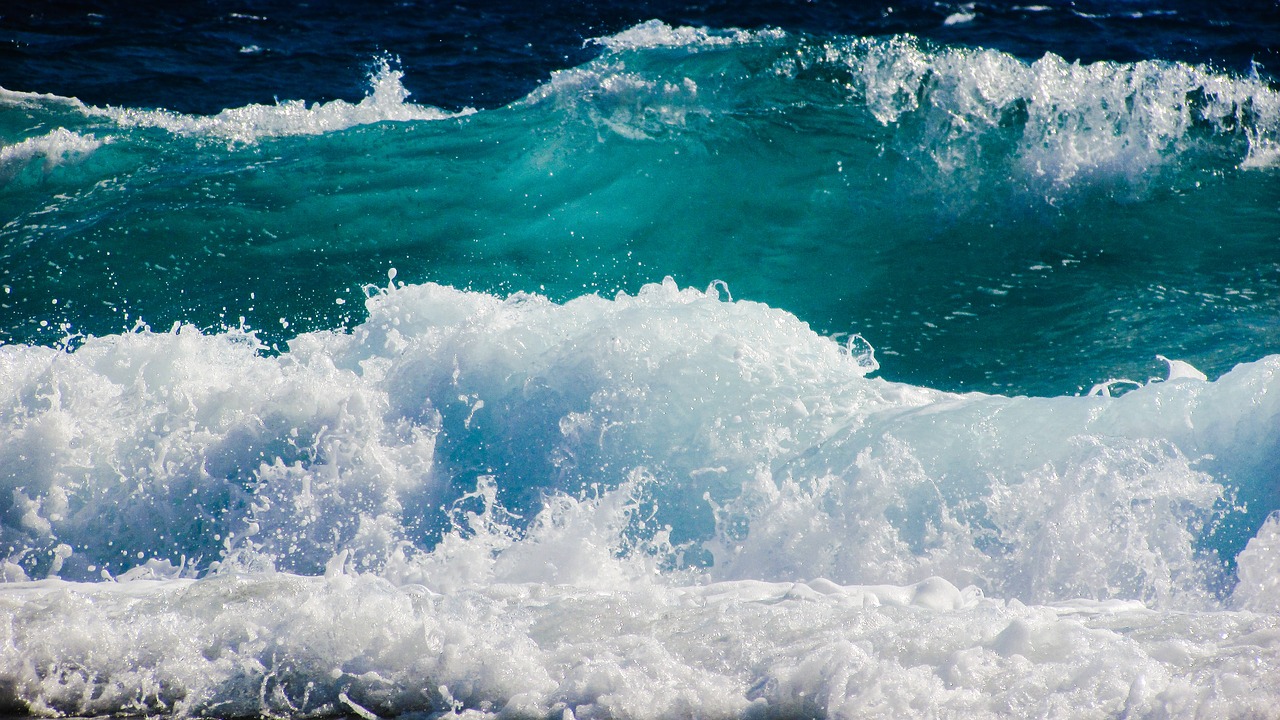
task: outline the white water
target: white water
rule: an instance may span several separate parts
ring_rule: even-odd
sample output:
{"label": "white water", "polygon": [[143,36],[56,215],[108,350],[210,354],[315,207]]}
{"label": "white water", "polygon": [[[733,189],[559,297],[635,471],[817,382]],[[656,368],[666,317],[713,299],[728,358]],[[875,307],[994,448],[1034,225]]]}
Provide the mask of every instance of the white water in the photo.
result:
{"label": "white water", "polygon": [[0,146],[0,184],[17,175],[28,165],[37,159],[41,160],[42,173],[46,176],[56,168],[64,163],[81,161],[109,140],[99,139],[91,134],[82,134],[70,131],[65,128],[58,128],[43,135],[31,137],[9,145]]}
{"label": "white water", "polygon": [[649,20],[615,34],[592,39],[587,43],[601,46],[613,51],[639,50],[657,48],[708,48],[741,45],[785,38],[787,34],[783,30],[771,29],[752,31],[733,29],[720,31],[684,26],[673,27],[658,20]]}
{"label": "white water", "polygon": [[[356,104],[341,100],[309,104],[300,100],[279,101],[274,105],[253,104],[224,110],[211,116],[189,115],[163,110],[87,106],[76,99],[44,94],[17,92],[0,88],[0,108],[32,111],[46,108],[61,113],[69,111],[83,118],[108,120],[115,131],[132,128],[159,128],[180,135],[209,137],[235,144],[251,144],[264,138],[332,133],[356,126],[388,121],[428,121],[463,116],[475,111],[468,109],[455,113],[407,102],[409,94],[402,84],[403,72],[393,67],[390,60],[382,58],[369,74],[369,93]],[[40,154],[50,163],[85,156],[103,142],[59,127],[43,136],[26,139],[0,148],[0,168],[17,158]]]}
{"label": "white water", "polygon": [[202,335],[189,328],[90,339],[74,352],[19,346],[0,347],[0,525],[9,583],[0,587],[0,689],[37,713],[176,712],[180,714],[467,711],[556,717],[831,716],[1265,717],[1279,697],[1280,520],[1266,523],[1239,556],[1239,579],[1215,562],[1219,522],[1235,503],[1273,500],[1280,358],[1265,358],[1209,383],[1188,373],[1114,397],[1013,398],[949,394],[866,378],[875,361],[812,332],[789,313],[665,283],[610,300],[588,295],[561,306],[527,294],[505,300],[428,284],[377,291],[355,332],[302,335],[281,357],[263,357],[244,333]]}
{"label": "white water", "polygon": [[1246,169],[1271,167],[1280,123],[1280,95],[1259,78],[1235,78],[1204,67],[1163,61],[1071,63],[1051,53],[1029,64],[1005,53],[986,49],[928,48],[906,35],[892,39],[862,38],[825,43],[819,53],[779,62],[777,69],[788,76],[815,66],[847,68],[851,75],[846,87],[852,101],[863,103],[882,125],[916,125],[919,147],[942,172],[952,174],[989,161],[993,141],[1006,126],[1026,123],[1012,152],[1023,181],[1060,194],[1075,185],[1113,178],[1138,186],[1163,166],[1209,150],[1210,143],[1241,135],[1246,152],[1234,162]]}
{"label": "white water", "polygon": [[155,127],[185,135],[210,136],[233,143],[253,143],[263,138],[297,135],[313,135],[335,132],[356,126],[388,121],[402,122],[439,120],[471,113],[469,109],[457,114],[406,102],[409,94],[402,84],[403,71],[392,68],[388,59],[382,59],[371,74],[369,95],[355,104],[340,100],[309,105],[299,100],[282,101],[274,105],[252,105],[228,109],[211,116],[195,116],[163,111],[116,108],[93,109],[92,112],[108,117],[122,127]]}
{"label": "white water", "polygon": [[0,672],[22,697],[37,698],[32,709],[96,713],[122,710],[216,715],[444,711],[464,707],[469,715],[666,718],[717,717],[1268,717],[1276,699],[1278,624],[1275,616],[1246,613],[1157,613],[1133,603],[1067,603],[1042,606],[983,599],[937,579],[911,587],[845,588],[823,581],[788,583],[743,582],[673,587],[639,578],[606,590],[575,585],[492,583],[437,595],[419,586],[395,586],[378,577],[336,573],[326,577],[224,575],[196,582],[140,582],[89,587],[55,583],[0,593],[0,608],[17,632],[8,632]]}

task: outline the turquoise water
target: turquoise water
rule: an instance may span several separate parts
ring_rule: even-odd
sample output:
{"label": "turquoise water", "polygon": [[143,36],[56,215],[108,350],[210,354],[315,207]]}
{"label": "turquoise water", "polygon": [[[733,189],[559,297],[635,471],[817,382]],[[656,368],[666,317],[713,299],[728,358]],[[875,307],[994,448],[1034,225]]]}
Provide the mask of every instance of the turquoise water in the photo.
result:
{"label": "turquoise water", "polygon": [[373,123],[380,118],[435,116],[430,109],[404,104],[398,72],[375,66],[370,97],[350,119],[336,118],[343,108],[249,106],[208,119],[157,112],[89,109],[53,99],[10,99],[6,142],[37,141],[58,127],[98,147],[82,157],[74,145],[19,155],[6,162],[4,330],[10,341],[51,343],[68,332],[99,336],[129,328],[139,319],[160,330],[180,321],[210,330],[244,323],[277,346],[296,333],[358,322],[361,287],[396,267],[405,282],[429,281],[497,293],[538,292],[561,301],[587,293],[632,292],[667,275],[698,288],[720,279],[738,296],[789,310],[822,334],[862,333],[879,349],[886,377],[943,388],[1054,395],[1082,391],[1107,378],[1158,375],[1157,353],[1184,357],[1215,376],[1277,348],[1272,316],[1277,287],[1275,150],[1276,94],[1265,83],[1172,63],[1070,65],[1049,55],[1029,65],[994,51],[936,48],[908,38],[872,40],[764,33],[741,41],[629,46],[626,38],[585,66],[561,71],[533,94],[506,107],[432,120]]}

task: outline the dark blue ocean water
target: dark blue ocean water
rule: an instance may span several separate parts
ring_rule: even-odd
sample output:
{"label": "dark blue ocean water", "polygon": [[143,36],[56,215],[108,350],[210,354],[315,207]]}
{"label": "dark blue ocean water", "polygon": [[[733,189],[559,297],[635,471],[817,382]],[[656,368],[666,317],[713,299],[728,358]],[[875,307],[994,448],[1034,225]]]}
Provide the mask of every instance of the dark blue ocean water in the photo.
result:
{"label": "dark blue ocean water", "polygon": [[43,714],[166,714],[208,717],[451,714],[562,718],[1129,717],[1267,716],[1275,710],[1280,602],[1280,11],[1275,3],[1065,2],[678,2],[521,4],[383,2],[9,3],[0,8],[0,579],[0,705]]}
{"label": "dark blue ocean water", "polygon": [[[998,49],[1029,60],[1051,51],[1069,60],[1129,62],[1153,58],[1211,64],[1227,71],[1250,72],[1252,62],[1274,71],[1279,59],[1280,14],[1273,2],[1236,3],[1221,7],[1192,2],[1166,2],[850,3],[798,0],[789,2],[559,2],[552,4],[383,1],[355,5],[345,2],[199,2],[178,9],[146,3],[80,2],[10,3],[4,10],[0,60],[6,88],[77,97],[90,104],[111,104],[201,113],[278,99],[355,100],[364,94],[368,59],[387,52],[399,57],[407,73],[405,84],[418,102],[446,108],[499,106],[522,97],[556,70],[581,64],[599,52],[583,42],[656,18],[673,25],[755,29],[769,27],[825,35],[884,35],[908,33],[945,43]],[[955,14],[973,14],[974,21],[945,24]]]}

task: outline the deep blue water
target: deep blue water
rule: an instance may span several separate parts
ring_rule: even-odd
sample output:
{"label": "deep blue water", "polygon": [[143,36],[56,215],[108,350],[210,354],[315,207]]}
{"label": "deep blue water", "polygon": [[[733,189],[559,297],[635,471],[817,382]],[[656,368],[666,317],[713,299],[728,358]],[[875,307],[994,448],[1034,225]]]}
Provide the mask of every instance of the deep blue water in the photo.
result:
{"label": "deep blue water", "polygon": [[[407,72],[406,85],[418,102],[447,108],[500,106],[525,95],[555,70],[580,64],[599,52],[583,43],[653,18],[675,25],[748,28],[774,27],[823,35],[882,35],[910,33],[943,43],[987,47],[1032,60],[1050,51],[1073,61],[1130,61],[1153,58],[1211,64],[1226,70],[1247,73],[1254,62],[1273,72],[1279,60],[1280,14],[1272,2],[1234,3],[1229,7],[1187,2],[844,3],[802,0],[785,2],[558,2],[553,4],[379,1],[359,5],[329,0],[318,2],[198,2],[177,9],[144,3],[80,2],[13,3],[6,8],[0,28],[0,60],[5,88],[77,97],[87,102],[211,114],[223,108],[295,98],[319,101],[363,96],[368,58],[387,52],[398,56]],[[946,25],[945,19],[968,6],[976,21]]]}

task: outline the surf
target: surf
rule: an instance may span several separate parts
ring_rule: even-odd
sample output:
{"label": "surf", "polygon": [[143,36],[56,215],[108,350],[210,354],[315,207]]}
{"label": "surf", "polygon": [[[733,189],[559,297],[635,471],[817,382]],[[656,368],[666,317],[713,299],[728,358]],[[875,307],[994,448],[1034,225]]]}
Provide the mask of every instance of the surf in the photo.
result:
{"label": "surf", "polygon": [[394,60],[375,58],[364,99],[243,105],[209,115],[99,106],[41,93],[0,92],[0,576],[0,695],[40,715],[310,716],[771,717],[949,714],[1004,716],[1263,714],[1275,703],[1280,518],[1275,498],[1280,357],[1271,319],[1280,293],[1269,214],[1280,97],[1264,77],[1168,60],[1080,63],[921,40],[670,26],[654,20],[590,42],[594,58],[556,71],[524,97],[498,107],[442,109],[412,101]]}
{"label": "surf", "polygon": [[[92,339],[73,350],[3,347],[6,577],[0,600],[7,622],[6,683],[39,713],[163,712],[176,714],[477,712],[662,717],[698,710],[728,717],[920,707],[996,714],[1009,703],[1050,714],[1065,699],[1051,679],[1067,670],[1087,679],[1089,708],[1251,707],[1271,692],[1267,662],[1231,671],[1248,693],[1216,696],[1202,679],[1223,672],[1235,655],[1217,643],[1263,643],[1274,622],[1275,520],[1265,521],[1278,357],[1244,366],[1213,382],[1177,373],[1117,397],[1014,398],[942,392],[876,379],[868,347],[823,337],[783,310],[665,283],[610,299],[589,295],[561,304],[523,293],[508,297],[392,282],[369,291],[367,319],[352,330],[299,335],[287,353],[264,355],[251,333],[202,333],[188,326]],[[1191,664],[1159,649],[1191,632],[1206,637]]]}

